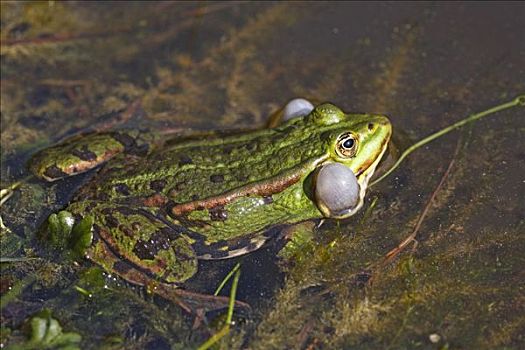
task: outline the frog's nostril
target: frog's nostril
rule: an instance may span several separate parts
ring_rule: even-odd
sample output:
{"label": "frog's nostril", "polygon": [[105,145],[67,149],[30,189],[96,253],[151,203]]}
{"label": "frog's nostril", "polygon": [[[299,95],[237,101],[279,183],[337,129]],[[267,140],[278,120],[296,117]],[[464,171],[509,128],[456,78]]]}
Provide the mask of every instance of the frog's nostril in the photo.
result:
{"label": "frog's nostril", "polygon": [[373,123],[369,123],[368,125],[368,129],[371,133],[375,128],[375,125]]}
{"label": "frog's nostril", "polygon": [[390,125],[390,121],[386,118],[384,118],[381,122],[382,125],[386,126]]}

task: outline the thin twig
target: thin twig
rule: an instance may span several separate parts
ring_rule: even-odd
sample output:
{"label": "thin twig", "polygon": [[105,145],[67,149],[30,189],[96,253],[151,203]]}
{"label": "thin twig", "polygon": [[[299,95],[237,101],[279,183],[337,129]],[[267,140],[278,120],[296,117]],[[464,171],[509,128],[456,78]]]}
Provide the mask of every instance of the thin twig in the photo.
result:
{"label": "thin twig", "polygon": [[439,183],[432,193],[423,210],[420,215],[412,233],[408,236],[395,248],[388,252],[380,263],[375,265],[384,266],[391,262],[394,258],[400,254],[411,242],[418,242],[414,240],[419,231],[421,226],[427,215],[431,207],[433,202],[443,186],[450,173],[459,152],[461,142],[458,141],[454,155],[450,162]]}
{"label": "thin twig", "polygon": [[238,283],[240,275],[240,270],[236,270],[232,285],[230,292],[229,305],[226,320],[224,326],[216,333],[212,336],[204,343],[197,350],[204,350],[208,349],[216,343],[223,337],[229,333],[232,322],[233,312],[236,301],[235,301]]}
{"label": "thin twig", "polygon": [[231,271],[225,277],[217,288],[213,295],[215,296],[219,296],[218,295],[225,285],[234,274],[240,267],[240,263],[237,263]]}
{"label": "thin twig", "polygon": [[375,185],[391,174],[408,155],[417,149],[430,142],[448,133],[465,125],[481,118],[519,105],[524,106],[525,104],[525,95],[521,95],[510,101],[501,104],[478,113],[473,114],[467,117],[422,139],[411,146],[403,152],[395,164],[386,172],[380,177],[371,183],[369,186],[370,187]]}

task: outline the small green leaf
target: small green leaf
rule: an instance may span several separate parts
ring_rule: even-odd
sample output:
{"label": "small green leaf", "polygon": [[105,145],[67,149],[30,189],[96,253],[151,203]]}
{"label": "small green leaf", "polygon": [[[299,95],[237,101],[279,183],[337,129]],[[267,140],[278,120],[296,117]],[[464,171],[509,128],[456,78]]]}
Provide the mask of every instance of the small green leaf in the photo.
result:
{"label": "small green leaf", "polygon": [[54,349],[67,350],[65,349],[75,350],[79,349],[78,344],[82,339],[80,335],[72,332],[64,333],[62,332],[62,328],[57,320],[53,318],[50,310],[45,309],[32,317],[29,323],[31,327],[31,333],[29,339],[24,342],[10,345],[7,349],[14,350],[24,349],[28,350],[33,349]]}

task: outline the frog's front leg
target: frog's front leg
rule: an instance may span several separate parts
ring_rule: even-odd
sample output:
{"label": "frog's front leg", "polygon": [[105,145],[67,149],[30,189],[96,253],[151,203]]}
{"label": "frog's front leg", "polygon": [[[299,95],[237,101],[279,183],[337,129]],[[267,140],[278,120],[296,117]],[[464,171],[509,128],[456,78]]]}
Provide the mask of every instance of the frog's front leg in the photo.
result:
{"label": "frog's front leg", "polygon": [[304,253],[307,248],[312,244],[314,236],[316,226],[315,222],[311,221],[307,221],[297,224],[293,225],[285,229],[282,235],[286,243],[279,253],[279,256],[287,260],[289,260],[299,256]]}
{"label": "frog's front leg", "polygon": [[121,153],[147,154],[149,146],[148,142],[140,132],[127,133],[113,132],[106,133],[96,133],[72,137],[57,145],[43,150],[34,156],[31,161],[30,168],[35,175],[48,181],[53,181],[85,172],[94,168]]}

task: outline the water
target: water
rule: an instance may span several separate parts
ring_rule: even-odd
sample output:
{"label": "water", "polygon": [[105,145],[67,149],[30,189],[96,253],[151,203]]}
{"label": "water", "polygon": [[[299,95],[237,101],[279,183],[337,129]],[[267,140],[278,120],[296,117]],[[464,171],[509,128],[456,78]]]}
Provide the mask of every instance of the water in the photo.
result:
{"label": "water", "polygon": [[[264,125],[267,117],[291,98],[301,96],[320,101],[330,101],[350,111],[388,114],[394,124],[395,132],[415,141],[472,113],[514,98],[525,91],[524,71],[525,55],[522,18],[525,11],[523,4],[307,3],[114,3],[2,3],[1,175],[3,187],[28,175],[25,164],[34,152],[78,131],[109,128],[193,129],[242,128]],[[339,223],[329,221],[316,231],[316,240],[291,264],[280,263],[275,245],[244,257],[238,297],[252,304],[254,314],[238,316],[230,334],[217,346],[224,348],[359,348],[523,348],[524,191],[523,110],[513,108],[441,138],[410,156],[400,169],[369,193],[366,207],[359,215]],[[26,346],[24,322],[46,307],[65,331],[82,335],[81,348],[158,349],[196,347],[219,329],[222,311],[207,315],[210,323],[193,328],[194,317],[183,314],[175,305],[116,279],[105,277],[86,261],[76,265],[62,262],[34,239],[39,225],[52,212],[62,208],[80,180],[46,184],[30,178],[2,207],[3,222],[10,230],[2,230],[2,257],[40,257],[34,260],[2,263],[2,344]],[[454,163],[418,231],[417,242],[384,267],[371,268],[410,234],[452,159]],[[201,292],[211,292],[237,260],[204,265],[191,287]],[[120,114],[139,100],[141,112]],[[9,292],[22,285],[20,293]]]}

